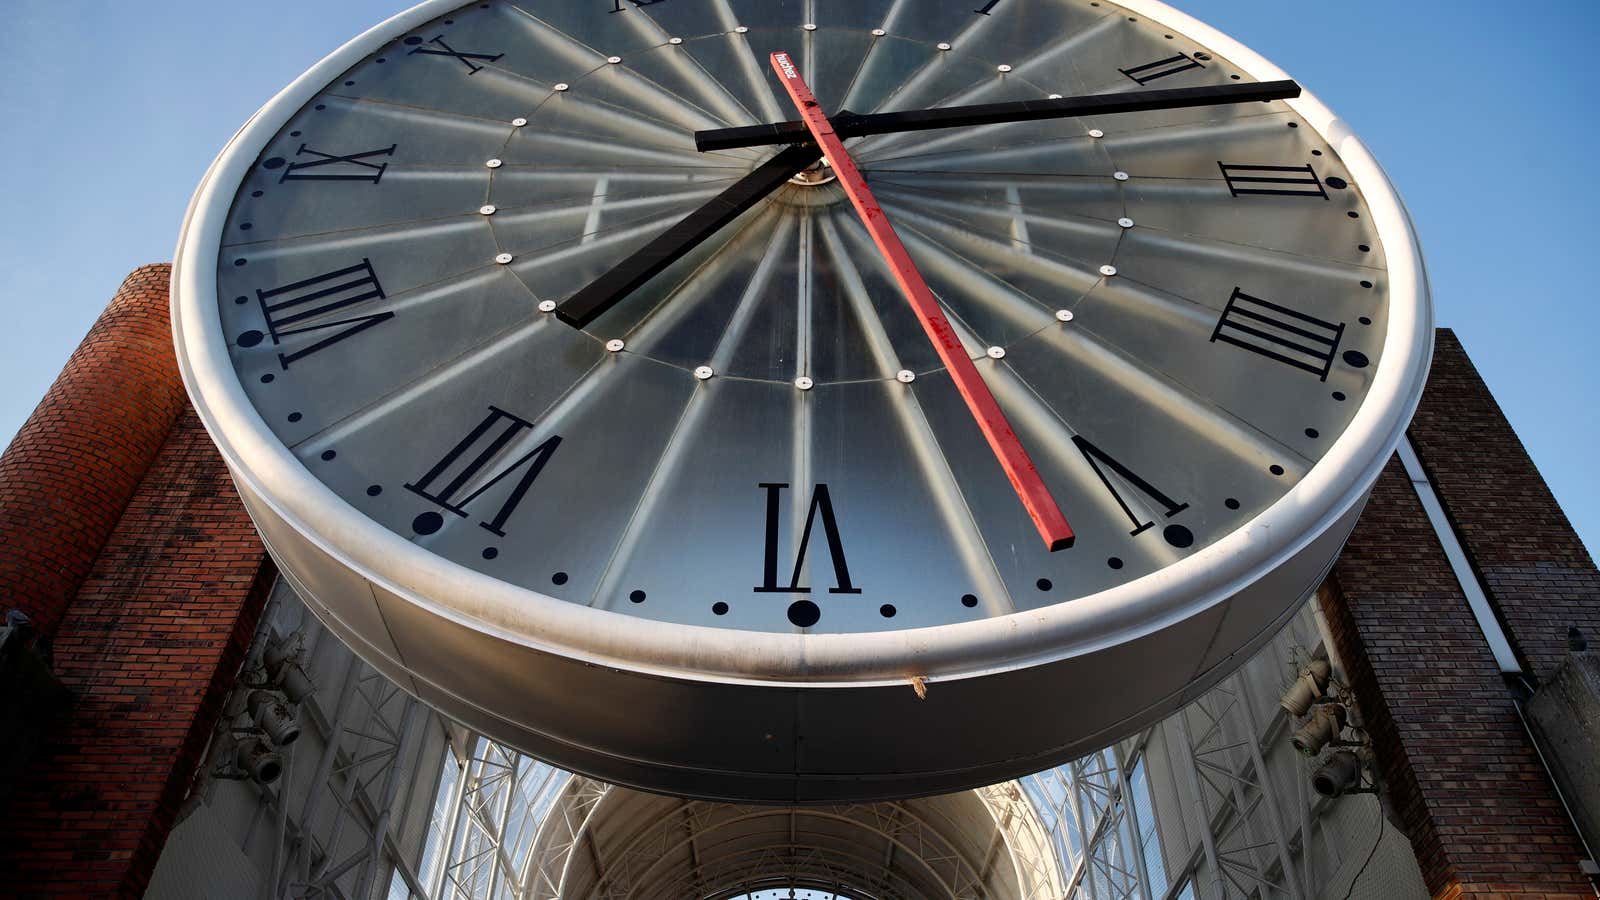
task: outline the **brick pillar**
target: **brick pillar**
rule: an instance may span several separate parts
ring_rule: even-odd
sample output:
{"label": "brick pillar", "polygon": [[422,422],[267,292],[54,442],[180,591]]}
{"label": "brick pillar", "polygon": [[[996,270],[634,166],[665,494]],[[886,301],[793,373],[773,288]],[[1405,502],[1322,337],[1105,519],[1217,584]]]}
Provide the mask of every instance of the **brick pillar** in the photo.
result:
{"label": "brick pillar", "polygon": [[0,605],[23,610],[43,634],[52,635],[180,412],[188,406],[175,363],[168,307],[169,265],[144,265],[129,275],[0,460]]}
{"label": "brick pillar", "polygon": [[[1482,636],[1425,512],[1398,460],[1391,460],[1335,569],[1335,586],[1320,597],[1364,712],[1389,789],[1431,891],[1439,898],[1479,895],[1594,898],[1577,865],[1584,851],[1518,718],[1511,694]],[[1568,618],[1600,616],[1600,595],[1592,566],[1547,489],[1451,332],[1440,331],[1429,385],[1411,431],[1427,470],[1450,474],[1438,491],[1460,534],[1497,545],[1483,572],[1507,573],[1486,582],[1522,658],[1548,663],[1560,652],[1547,636],[1558,631],[1563,648]]]}
{"label": "brick pillar", "polygon": [[[1440,330],[1427,401],[1414,418],[1409,434],[1469,559],[1475,567],[1525,667],[1540,681],[1550,678],[1566,656],[1568,626],[1576,625],[1594,642],[1600,645],[1600,572],[1452,331]],[[1573,398],[1579,409],[1587,407],[1588,398]]]}
{"label": "brick pillar", "polygon": [[178,386],[166,309],[167,266],[138,269],[128,280],[3,458],[0,481],[0,586],[53,635],[53,669],[74,699],[48,730],[41,749],[27,761],[0,817],[0,896],[140,897],[238,672],[275,573],[216,449]]}

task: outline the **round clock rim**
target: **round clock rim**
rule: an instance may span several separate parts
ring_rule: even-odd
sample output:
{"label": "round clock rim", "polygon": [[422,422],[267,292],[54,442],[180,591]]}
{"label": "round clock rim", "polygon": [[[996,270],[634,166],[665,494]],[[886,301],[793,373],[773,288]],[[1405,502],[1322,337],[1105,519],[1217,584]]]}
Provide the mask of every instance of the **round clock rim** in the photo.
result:
{"label": "round clock rim", "polygon": [[[217,265],[225,223],[239,187],[260,153],[298,111],[349,67],[413,28],[466,4],[458,0],[428,0],[364,32],[308,70],[259,110],[214,160],[189,207],[174,259],[172,320],[178,363],[193,403],[235,478],[291,528],[356,575],[424,609],[498,639],[588,662],[664,677],[788,686],[864,686],[901,683],[909,672],[932,678],[971,677],[1039,665],[1126,643],[1209,609],[1288,561],[1362,502],[1400,440],[1419,399],[1432,355],[1432,311],[1420,249],[1402,202],[1376,160],[1348,126],[1308,91],[1288,104],[1335,150],[1365,198],[1387,258],[1390,306],[1386,339],[1369,392],[1348,427],[1306,477],[1261,514],[1187,559],[1105,591],[1033,610],[969,622],[881,632],[805,634],[738,630],[651,620],[575,604],[507,583],[435,555],[370,519],[310,474],[268,427],[244,392],[229,357],[217,302]],[[1116,5],[1193,39],[1259,81],[1287,78],[1282,70],[1219,31],[1157,0],[1124,0]]]}

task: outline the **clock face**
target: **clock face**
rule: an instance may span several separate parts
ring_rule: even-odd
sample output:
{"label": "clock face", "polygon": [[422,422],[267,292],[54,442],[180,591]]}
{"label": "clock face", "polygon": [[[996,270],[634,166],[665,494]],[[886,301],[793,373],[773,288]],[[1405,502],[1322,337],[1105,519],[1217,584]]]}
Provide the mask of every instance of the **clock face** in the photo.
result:
{"label": "clock face", "polygon": [[[1432,339],[1425,276],[1406,214],[1379,167],[1342,121],[1250,49],[1154,0],[517,0],[428,0],[352,41],[295,82],[249,121],[209,170],[186,220],[174,270],[175,347],[190,393],[284,577],[333,632],[394,681],[471,727],[570,769],[647,790],[756,802],[853,801],[940,793],[995,782],[1083,755],[1172,711],[1238,666],[1322,578],[1420,398]],[[857,167],[883,215],[863,219]],[[1076,535],[1061,549],[1050,506]],[[820,104],[807,109],[793,69]]]}
{"label": "clock face", "polygon": [[1257,102],[863,136],[848,148],[1077,538],[1068,550],[1047,548],[830,167],[801,173],[580,328],[554,310],[783,149],[778,145],[698,152],[695,132],[798,118],[767,57],[787,50],[827,112],[868,113],[1258,81],[1217,49],[1111,3],[1070,0],[775,2],[771,0],[497,0],[455,8],[383,40],[283,119],[235,185],[216,259],[216,313],[242,393],[282,447],[359,514],[428,553],[532,593],[649,620],[760,632],[874,632],[963,623],[1066,604],[1160,573],[1246,527],[1314,475],[1362,409],[1385,354],[1391,298],[1385,251],[1362,187],[1325,135],[1286,102]]}

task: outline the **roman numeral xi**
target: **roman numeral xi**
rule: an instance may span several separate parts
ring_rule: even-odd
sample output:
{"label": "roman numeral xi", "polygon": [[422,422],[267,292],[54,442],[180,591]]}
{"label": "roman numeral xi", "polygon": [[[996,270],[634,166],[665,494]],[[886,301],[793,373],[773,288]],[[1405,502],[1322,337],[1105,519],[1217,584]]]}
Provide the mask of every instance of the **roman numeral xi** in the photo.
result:
{"label": "roman numeral xi", "polygon": [[404,43],[414,47],[408,55],[427,55],[448,57],[453,58],[460,62],[469,70],[468,74],[473,75],[482,70],[483,66],[474,64],[473,60],[493,62],[503,57],[504,53],[488,54],[475,52],[457,51],[444,41],[442,36],[433,38],[425,43],[438,45],[439,50],[425,45],[422,38],[413,36],[405,39]]}
{"label": "roman numeral xi", "polygon": [[1185,54],[1181,54],[1126,69],[1119,68],[1118,71],[1141,86],[1153,81],[1193,69],[1204,68],[1202,64]]}

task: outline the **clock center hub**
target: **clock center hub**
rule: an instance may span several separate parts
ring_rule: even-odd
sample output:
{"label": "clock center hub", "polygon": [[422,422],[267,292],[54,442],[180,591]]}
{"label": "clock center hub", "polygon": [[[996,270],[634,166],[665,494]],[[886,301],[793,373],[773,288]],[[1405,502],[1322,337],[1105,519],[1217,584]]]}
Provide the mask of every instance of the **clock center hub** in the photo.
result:
{"label": "clock center hub", "polygon": [[827,184],[836,180],[836,176],[827,160],[823,159],[804,170],[790,177],[790,183],[808,187],[815,187]]}

